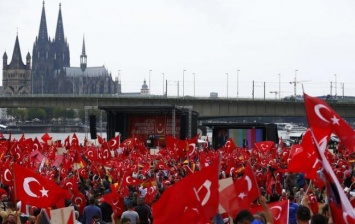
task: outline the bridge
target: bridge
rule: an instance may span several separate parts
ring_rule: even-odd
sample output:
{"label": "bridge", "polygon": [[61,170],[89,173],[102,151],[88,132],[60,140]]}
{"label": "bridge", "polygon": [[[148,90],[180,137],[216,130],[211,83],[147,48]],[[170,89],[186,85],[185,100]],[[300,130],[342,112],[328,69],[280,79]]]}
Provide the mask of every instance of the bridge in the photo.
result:
{"label": "bridge", "polygon": [[[143,105],[147,106],[152,105],[175,105],[181,107],[186,107],[191,108],[199,113],[199,118],[205,118],[243,116],[273,117],[277,116],[284,117],[301,117],[305,116],[305,112],[304,103],[299,101],[295,102],[271,99],[247,99],[235,98],[187,97],[173,97],[150,95],[131,96],[119,95],[29,95],[2,95],[0,98],[0,108],[66,108],[77,109],[94,108],[102,106],[124,106],[128,105],[132,106],[139,105]],[[351,118],[355,117],[355,102],[334,102],[329,104],[339,115],[345,118]]]}

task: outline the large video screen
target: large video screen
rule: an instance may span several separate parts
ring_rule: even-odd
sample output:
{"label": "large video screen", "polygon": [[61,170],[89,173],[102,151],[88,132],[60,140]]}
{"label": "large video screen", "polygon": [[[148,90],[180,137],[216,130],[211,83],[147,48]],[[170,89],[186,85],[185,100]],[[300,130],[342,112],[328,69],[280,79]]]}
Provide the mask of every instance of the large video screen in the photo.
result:
{"label": "large video screen", "polygon": [[254,143],[264,141],[265,136],[264,129],[260,128],[254,128],[246,129],[248,128],[239,129],[215,128],[213,132],[213,144],[215,148],[219,148],[222,147],[229,138],[232,138],[237,147],[246,147],[249,149],[253,148]]}
{"label": "large video screen", "polygon": [[[154,136],[154,138],[161,141],[155,144],[165,145],[165,136],[173,134],[172,124],[173,124],[171,116],[157,115],[131,115],[129,118],[129,122],[128,128],[129,136],[134,136],[143,142],[147,143],[146,142],[149,136]],[[180,116],[177,115],[175,121],[175,137],[178,138],[180,137],[180,133],[181,121]]]}

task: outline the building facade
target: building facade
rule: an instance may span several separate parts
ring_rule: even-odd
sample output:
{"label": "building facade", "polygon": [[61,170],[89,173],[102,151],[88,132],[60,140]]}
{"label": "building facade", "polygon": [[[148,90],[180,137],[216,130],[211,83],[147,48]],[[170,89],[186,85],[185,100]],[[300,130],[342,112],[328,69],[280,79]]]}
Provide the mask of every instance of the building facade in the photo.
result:
{"label": "building facade", "polygon": [[22,94],[31,94],[31,57],[28,51],[26,58],[26,64],[23,63],[21,53],[18,35],[16,37],[15,44],[11,61],[8,65],[8,57],[6,52],[4,53],[3,58],[3,77],[2,81],[3,85],[3,89],[2,90],[3,94],[17,95]]}

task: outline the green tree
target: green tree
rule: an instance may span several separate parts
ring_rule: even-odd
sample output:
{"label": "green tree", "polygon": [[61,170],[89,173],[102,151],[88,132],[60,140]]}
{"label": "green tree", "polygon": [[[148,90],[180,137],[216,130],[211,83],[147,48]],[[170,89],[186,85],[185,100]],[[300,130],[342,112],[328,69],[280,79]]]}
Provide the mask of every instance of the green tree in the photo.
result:
{"label": "green tree", "polygon": [[32,119],[37,118],[41,120],[45,120],[46,118],[46,113],[45,109],[41,108],[31,108],[27,109],[27,120],[34,120]]}

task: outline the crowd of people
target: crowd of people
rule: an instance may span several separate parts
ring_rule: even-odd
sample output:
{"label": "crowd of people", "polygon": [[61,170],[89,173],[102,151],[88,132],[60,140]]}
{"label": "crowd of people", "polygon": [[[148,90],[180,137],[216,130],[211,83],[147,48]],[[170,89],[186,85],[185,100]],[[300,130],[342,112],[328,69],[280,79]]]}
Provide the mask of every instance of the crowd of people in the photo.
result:
{"label": "crowd of people", "polygon": [[[216,150],[207,146],[191,149],[185,148],[179,149],[166,147],[160,148],[159,153],[152,153],[142,144],[129,145],[124,142],[116,148],[107,147],[107,141],[103,140],[98,146],[90,146],[75,144],[68,146],[58,145],[68,149],[61,163],[54,165],[50,162],[30,163],[43,175],[51,179],[70,192],[70,197],[65,198],[65,206],[73,206],[75,210],[76,223],[90,224],[95,223],[131,223],[150,224],[154,223],[152,205],[163,195],[165,190],[182,180],[188,175],[192,175],[210,164],[217,156],[221,155],[219,178],[223,179],[231,177],[235,180],[242,175],[246,163],[251,164],[260,192],[260,197],[250,207],[260,205],[264,208],[264,212],[252,213],[250,209],[238,211],[237,215],[233,217],[227,212],[211,217],[210,223],[267,223],[274,223],[272,215],[269,210],[267,204],[278,201],[289,200],[288,224],[310,223],[315,224],[332,223],[324,185],[318,184],[311,180],[307,179],[303,173],[288,172],[287,167],[292,149],[274,145],[267,151],[268,157],[256,149],[248,149],[229,145]],[[1,182],[1,223],[38,223],[49,214],[48,209],[29,205],[21,205],[21,201],[17,201],[13,186]],[[331,163],[339,181],[347,192],[347,197],[352,201],[350,192],[353,188],[354,176],[354,165],[350,160],[350,154],[342,149],[329,154]],[[11,167],[12,163],[28,164],[13,157],[11,150],[7,150],[1,170],[3,181],[6,165]],[[78,153],[82,159],[85,154],[85,165],[79,168],[75,168],[76,157]],[[45,148],[41,142],[43,147],[41,151],[48,161],[54,141],[51,146]],[[111,156],[103,159],[101,148],[108,148]],[[65,182],[74,178],[78,185],[68,187]],[[90,156],[86,151],[94,149],[96,156]],[[71,158],[72,162],[68,168],[66,164]],[[82,196],[81,200],[77,200],[78,195]],[[109,194],[110,200],[104,197]],[[21,152],[26,155],[25,150]]]}

